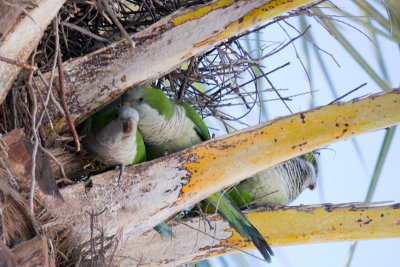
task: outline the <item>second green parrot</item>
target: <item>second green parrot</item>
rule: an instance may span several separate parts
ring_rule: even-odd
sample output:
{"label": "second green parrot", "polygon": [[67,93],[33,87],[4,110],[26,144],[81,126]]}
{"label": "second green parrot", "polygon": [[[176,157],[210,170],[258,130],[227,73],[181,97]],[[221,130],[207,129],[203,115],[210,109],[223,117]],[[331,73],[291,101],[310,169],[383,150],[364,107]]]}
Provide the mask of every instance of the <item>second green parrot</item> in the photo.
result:
{"label": "second green parrot", "polygon": [[[309,152],[298,157],[287,161],[274,167],[264,171],[254,176],[243,181],[228,191],[230,196],[240,208],[246,207],[249,205],[268,205],[272,206],[277,205],[287,205],[294,201],[306,188],[313,190],[316,186],[317,173],[318,171],[317,162],[313,152]],[[209,210],[208,209],[207,213],[214,212]]]}

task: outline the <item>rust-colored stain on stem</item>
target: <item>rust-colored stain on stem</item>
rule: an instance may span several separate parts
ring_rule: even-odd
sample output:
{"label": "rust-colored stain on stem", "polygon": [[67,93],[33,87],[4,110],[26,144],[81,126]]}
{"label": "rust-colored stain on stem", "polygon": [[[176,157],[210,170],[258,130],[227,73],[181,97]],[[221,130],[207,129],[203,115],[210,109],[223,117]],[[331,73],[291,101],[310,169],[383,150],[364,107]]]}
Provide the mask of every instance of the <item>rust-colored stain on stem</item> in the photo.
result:
{"label": "rust-colored stain on stem", "polygon": [[[373,95],[363,99],[355,100],[342,104],[335,104],[281,118],[271,122],[236,132],[229,137],[213,139],[184,153],[185,163],[183,167],[191,173],[190,181],[182,189],[181,197],[176,203],[182,203],[195,194],[201,194],[211,183],[213,187],[223,188],[228,185],[227,180],[232,177],[231,185],[252,175],[284,161],[310,151],[316,148],[363,133],[391,126],[400,122],[400,90],[394,90],[389,93]],[[249,176],[238,177],[238,173],[244,176],[247,172]],[[234,164],[226,164],[227,160]]]}

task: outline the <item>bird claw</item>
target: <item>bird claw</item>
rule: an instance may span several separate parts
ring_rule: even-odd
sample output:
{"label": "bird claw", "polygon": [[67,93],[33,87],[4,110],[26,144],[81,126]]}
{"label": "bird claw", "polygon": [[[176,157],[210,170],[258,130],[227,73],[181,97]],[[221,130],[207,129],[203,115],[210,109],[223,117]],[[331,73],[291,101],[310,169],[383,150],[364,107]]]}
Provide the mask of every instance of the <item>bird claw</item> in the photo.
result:
{"label": "bird claw", "polygon": [[119,173],[118,180],[118,184],[119,184],[124,171],[125,167],[124,165],[120,165],[119,168],[120,172]]}

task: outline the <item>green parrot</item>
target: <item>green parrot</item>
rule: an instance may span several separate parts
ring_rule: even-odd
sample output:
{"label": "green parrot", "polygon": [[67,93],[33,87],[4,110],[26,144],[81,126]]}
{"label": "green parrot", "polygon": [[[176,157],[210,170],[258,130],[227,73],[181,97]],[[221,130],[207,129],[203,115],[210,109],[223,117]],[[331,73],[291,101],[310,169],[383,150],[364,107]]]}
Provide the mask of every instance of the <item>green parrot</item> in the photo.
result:
{"label": "green parrot", "polygon": [[[153,159],[182,150],[209,139],[210,137],[208,130],[203,120],[197,113],[192,106],[182,101],[172,101],[166,96],[162,90],[146,85],[127,92],[122,98],[123,103],[128,103],[139,112],[140,116],[138,127],[142,134],[146,147],[147,155],[149,159]],[[223,194],[219,192],[206,199],[207,202],[213,206],[218,208],[218,213],[242,236],[247,240],[251,240],[262,255],[269,263],[273,254],[272,250],[266,241],[258,231],[243,214],[239,208],[228,194]]]}
{"label": "green parrot", "polygon": [[[111,166],[116,165],[120,166],[119,181],[123,173],[124,167],[127,165],[137,164],[147,160],[145,145],[141,134],[137,129],[139,118],[139,112],[128,106],[106,108],[84,121],[80,127],[80,133],[84,136],[82,143],[85,149],[90,153],[97,156],[97,159],[103,163]],[[164,237],[174,237],[173,233],[164,222],[154,228],[158,232]]]}
{"label": "green parrot", "polygon": [[137,130],[137,126],[139,119],[139,114],[134,108],[123,106],[125,107],[115,108],[98,113],[84,121],[80,128],[80,134],[84,136],[82,140],[83,147],[90,153],[96,156],[99,161],[107,165],[113,166],[120,165],[120,178],[126,165],[137,164],[146,161],[146,152],[142,136]]}
{"label": "green parrot", "polygon": [[243,181],[233,188],[228,192],[230,196],[240,208],[250,205],[288,205],[293,201],[307,188],[312,190],[316,187],[316,183],[318,168],[316,159],[313,152],[309,152],[298,157],[285,162],[277,166],[262,172],[250,178]]}

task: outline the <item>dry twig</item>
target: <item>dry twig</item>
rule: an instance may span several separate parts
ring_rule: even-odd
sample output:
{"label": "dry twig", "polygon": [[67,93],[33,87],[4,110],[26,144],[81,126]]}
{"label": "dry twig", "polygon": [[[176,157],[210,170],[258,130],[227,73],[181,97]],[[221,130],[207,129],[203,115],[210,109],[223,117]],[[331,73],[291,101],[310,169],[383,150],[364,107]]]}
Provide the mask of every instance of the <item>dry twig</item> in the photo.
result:
{"label": "dry twig", "polygon": [[69,109],[67,105],[65,92],[64,73],[63,67],[62,63],[61,52],[59,49],[59,44],[58,23],[58,19],[57,17],[53,20],[53,24],[56,40],[56,46],[58,52],[57,55],[57,61],[59,78],[60,94],[61,103],[70,128],[74,139],[75,147],[77,152],[80,151],[80,143],[78,135],[73,121],[70,114]]}
{"label": "dry twig", "polygon": [[35,72],[37,69],[37,67],[30,65],[24,62],[21,62],[16,60],[10,59],[0,56],[0,61],[1,61],[18,66],[27,70]]}

